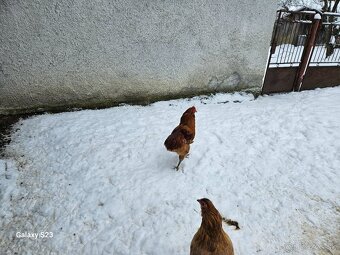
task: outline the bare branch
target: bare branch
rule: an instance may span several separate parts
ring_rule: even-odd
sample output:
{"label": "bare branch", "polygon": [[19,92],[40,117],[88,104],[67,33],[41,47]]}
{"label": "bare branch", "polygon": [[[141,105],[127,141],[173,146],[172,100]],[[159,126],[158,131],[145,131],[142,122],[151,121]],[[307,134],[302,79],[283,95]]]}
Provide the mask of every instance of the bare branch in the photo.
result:
{"label": "bare branch", "polygon": [[340,0],[335,0],[334,7],[333,5],[332,12],[337,12],[337,8],[340,1]]}

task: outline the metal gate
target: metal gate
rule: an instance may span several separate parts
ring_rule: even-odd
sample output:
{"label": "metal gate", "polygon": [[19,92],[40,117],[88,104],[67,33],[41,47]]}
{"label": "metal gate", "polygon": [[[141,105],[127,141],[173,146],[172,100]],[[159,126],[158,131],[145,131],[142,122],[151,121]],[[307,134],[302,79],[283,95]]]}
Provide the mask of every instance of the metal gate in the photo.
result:
{"label": "metal gate", "polygon": [[305,90],[320,87],[327,87],[340,85],[340,13],[319,13],[315,11],[294,11],[278,10],[277,17],[274,27],[267,66],[262,88],[262,93],[264,94]]}

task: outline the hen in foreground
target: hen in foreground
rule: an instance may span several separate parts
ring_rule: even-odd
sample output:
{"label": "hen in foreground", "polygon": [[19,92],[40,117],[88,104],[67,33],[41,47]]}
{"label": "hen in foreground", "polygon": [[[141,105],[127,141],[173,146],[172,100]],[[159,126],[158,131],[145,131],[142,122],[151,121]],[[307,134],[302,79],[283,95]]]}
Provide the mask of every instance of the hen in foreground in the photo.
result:
{"label": "hen in foreground", "polygon": [[167,138],[164,143],[164,144],[168,151],[176,152],[179,156],[179,164],[175,167],[178,171],[180,164],[189,152],[190,148],[190,144],[194,142],[193,141],[195,136],[195,116],[196,108],[193,106],[185,111],[180,119],[180,123],[172,132]]}
{"label": "hen in foreground", "polygon": [[234,255],[233,245],[228,235],[224,231],[222,227],[222,218],[220,214],[213,204],[210,200],[206,198],[201,199],[197,200],[201,206],[202,222],[200,227],[194,236],[191,243],[190,250],[190,255]]}

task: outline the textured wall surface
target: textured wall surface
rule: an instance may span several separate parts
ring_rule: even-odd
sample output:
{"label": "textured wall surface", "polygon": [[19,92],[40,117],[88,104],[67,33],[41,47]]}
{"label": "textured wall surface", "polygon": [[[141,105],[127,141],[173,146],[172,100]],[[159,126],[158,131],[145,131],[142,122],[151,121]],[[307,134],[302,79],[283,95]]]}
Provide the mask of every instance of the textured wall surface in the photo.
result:
{"label": "textured wall surface", "polygon": [[0,113],[8,113],[14,110],[32,110],[62,106],[91,106],[123,102],[151,100],[158,98],[199,93],[209,91],[221,91],[239,88],[260,86],[265,67],[277,2],[264,0],[217,0],[213,1],[197,0],[174,1],[158,0],[99,0],[95,1],[71,0],[0,0]]}

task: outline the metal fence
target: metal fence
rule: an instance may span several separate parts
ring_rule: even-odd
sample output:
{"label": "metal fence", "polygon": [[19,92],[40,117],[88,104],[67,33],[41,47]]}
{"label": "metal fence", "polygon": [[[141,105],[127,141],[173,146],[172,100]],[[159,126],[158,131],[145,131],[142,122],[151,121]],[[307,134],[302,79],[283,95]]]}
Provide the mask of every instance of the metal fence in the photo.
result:
{"label": "metal fence", "polygon": [[310,64],[313,65],[323,65],[327,64],[336,65],[340,66],[340,14],[334,13],[324,13],[322,16],[322,23],[320,27],[317,35],[316,42],[311,59]]}
{"label": "metal fence", "polygon": [[277,17],[274,26],[267,66],[262,88],[262,93],[264,94],[304,90],[325,87],[335,86],[340,85],[340,13],[322,13],[312,10],[304,10],[296,11],[278,10]]}
{"label": "metal fence", "polygon": [[[274,26],[274,30],[271,42],[271,46],[269,62],[269,67],[298,66],[301,61],[302,56],[310,35],[313,18],[316,12],[314,11],[301,11],[297,12],[291,11],[281,10],[277,12],[277,18]],[[310,65],[331,65],[340,66],[340,14],[334,13],[321,13],[322,21],[317,33],[315,43],[310,60]]]}

